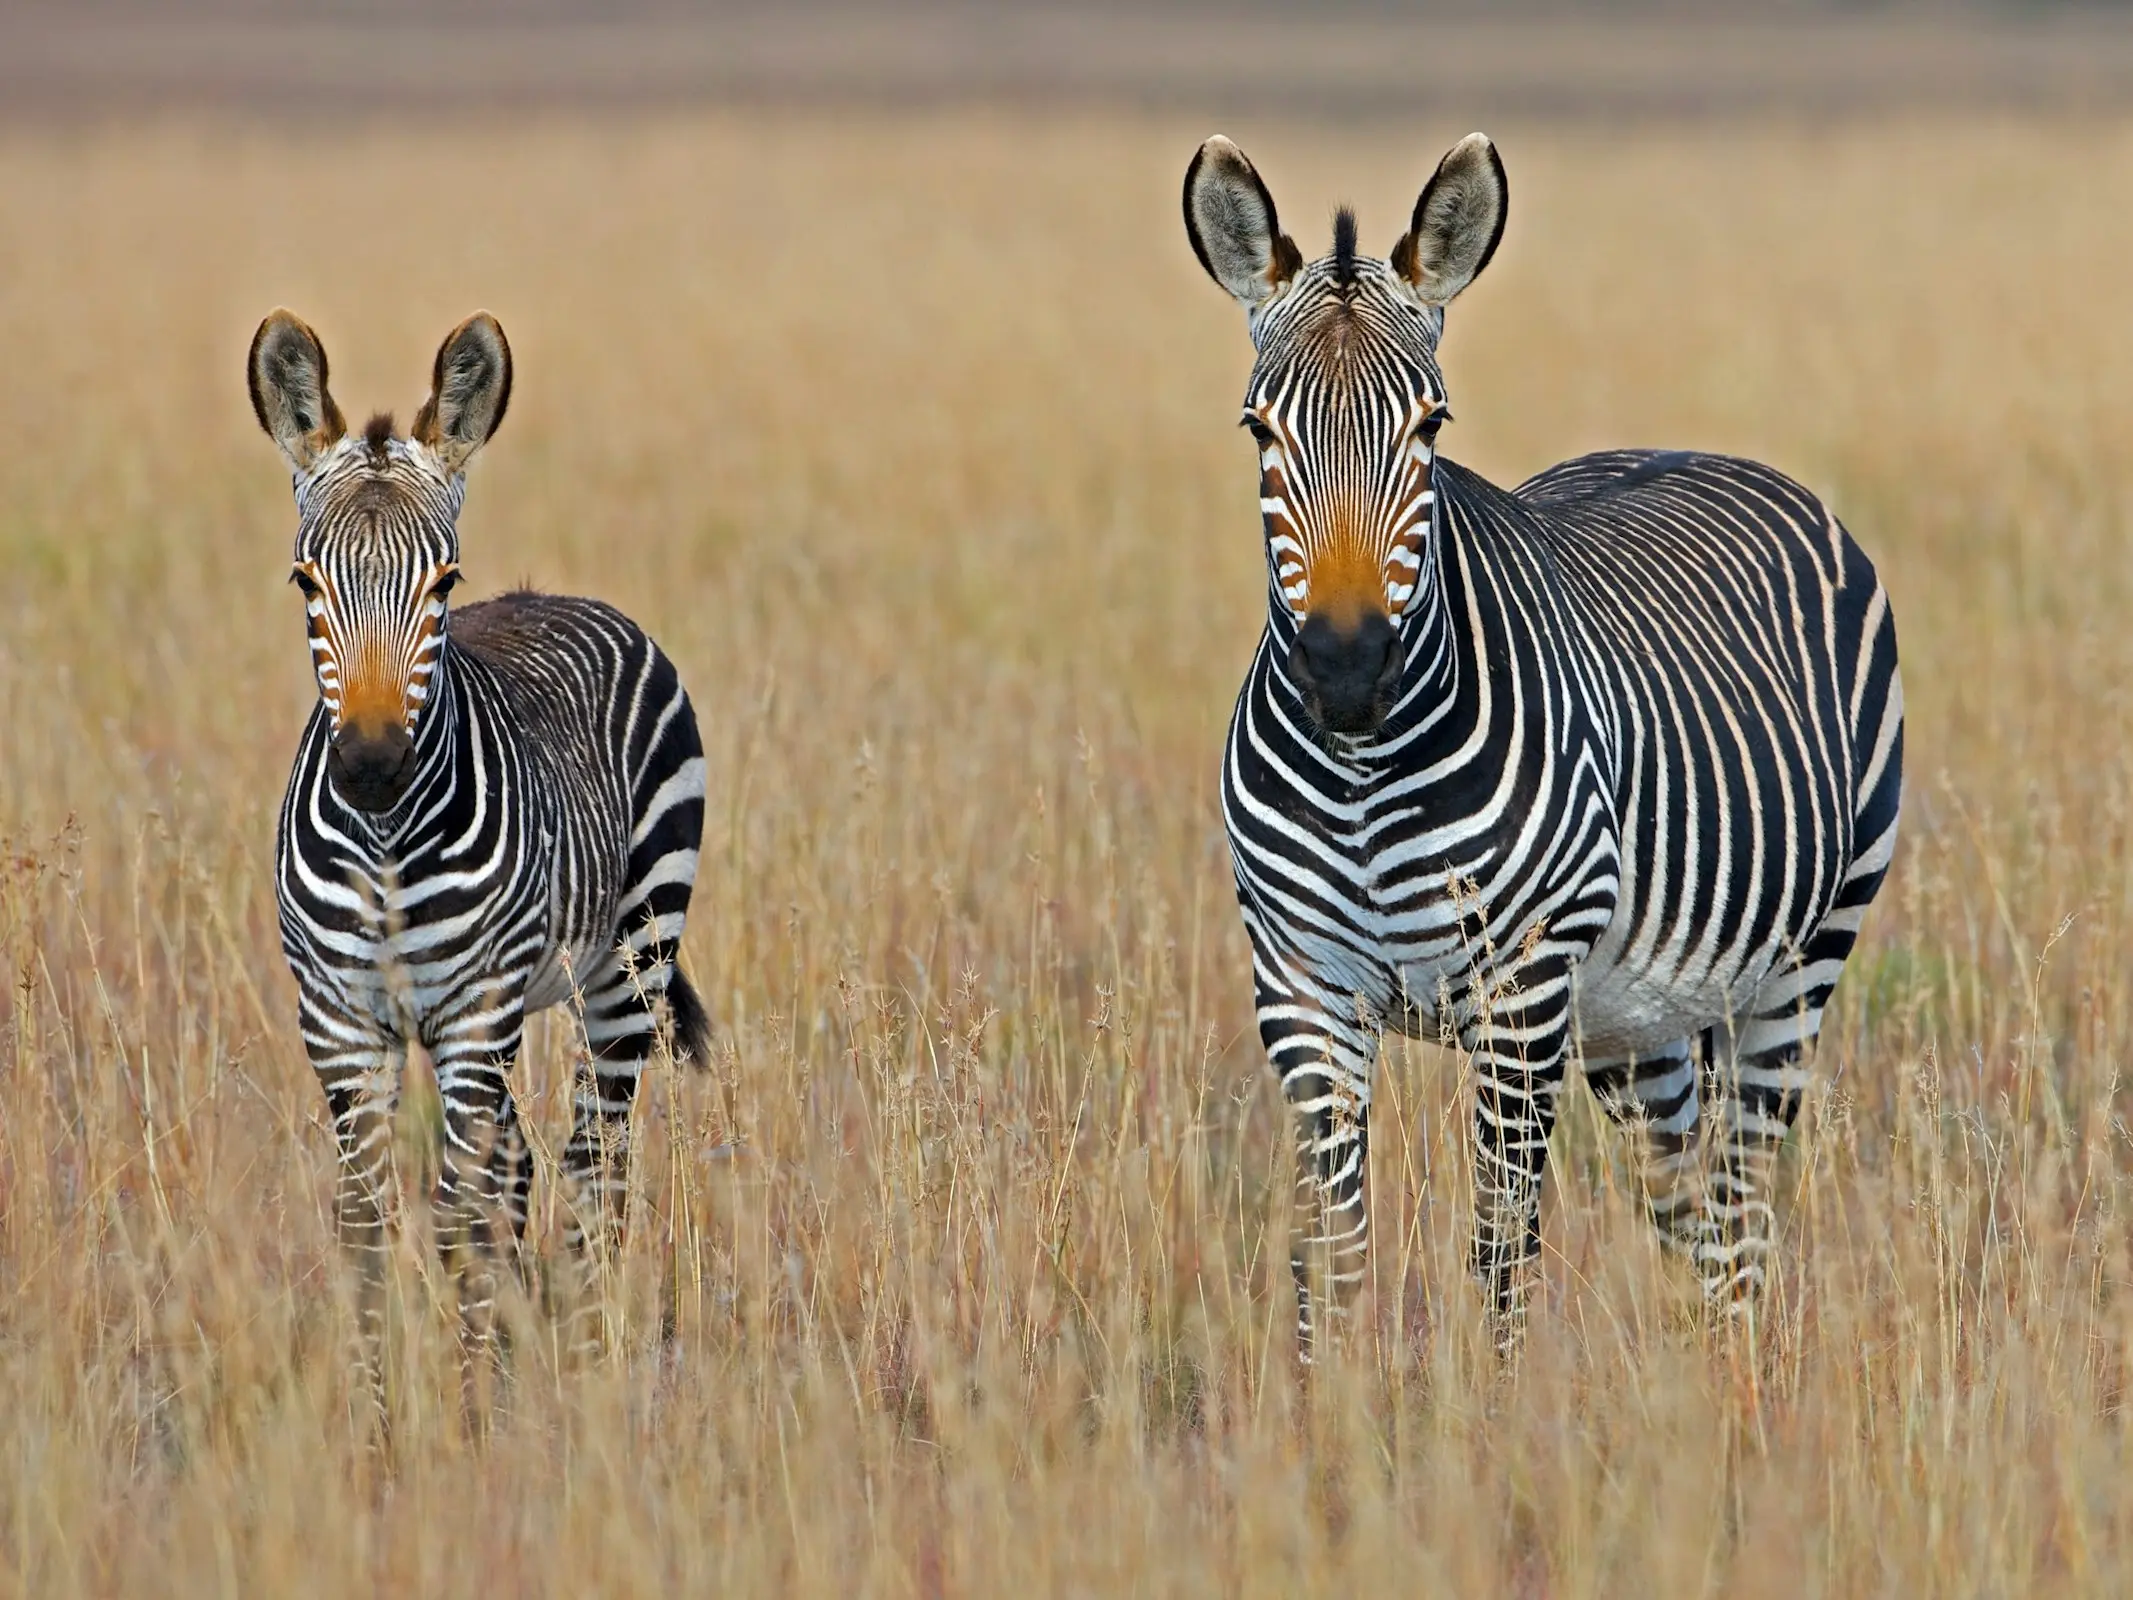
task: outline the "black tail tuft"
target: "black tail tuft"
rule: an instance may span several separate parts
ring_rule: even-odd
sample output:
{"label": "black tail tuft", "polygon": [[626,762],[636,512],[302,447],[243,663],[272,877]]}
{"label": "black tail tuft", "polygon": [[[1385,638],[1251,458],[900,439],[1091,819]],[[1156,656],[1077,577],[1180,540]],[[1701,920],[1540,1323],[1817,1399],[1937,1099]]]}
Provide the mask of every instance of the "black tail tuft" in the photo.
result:
{"label": "black tail tuft", "polygon": [[677,962],[668,981],[665,994],[672,1016],[676,1060],[686,1060],[701,1068],[709,1064],[711,1040],[711,1020],[702,1000]]}

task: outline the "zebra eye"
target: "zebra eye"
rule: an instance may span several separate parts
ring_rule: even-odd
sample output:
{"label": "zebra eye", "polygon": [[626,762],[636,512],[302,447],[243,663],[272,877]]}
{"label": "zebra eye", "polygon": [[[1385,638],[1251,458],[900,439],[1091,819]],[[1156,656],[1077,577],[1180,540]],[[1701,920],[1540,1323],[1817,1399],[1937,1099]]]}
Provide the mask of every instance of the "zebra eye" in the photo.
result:
{"label": "zebra eye", "polygon": [[1247,411],[1240,420],[1240,425],[1249,431],[1257,444],[1263,449],[1274,445],[1277,441],[1277,437],[1273,430],[1258,416],[1254,413]]}
{"label": "zebra eye", "polygon": [[446,568],[442,574],[433,582],[431,591],[434,596],[441,600],[447,598],[460,582],[461,574],[456,565]]}
{"label": "zebra eye", "polygon": [[1448,408],[1440,405],[1423,418],[1418,427],[1419,434],[1425,441],[1434,440],[1444,423],[1453,420]]}
{"label": "zebra eye", "polygon": [[319,586],[301,564],[292,569],[290,580],[299,590],[307,601],[316,598],[320,592]]}

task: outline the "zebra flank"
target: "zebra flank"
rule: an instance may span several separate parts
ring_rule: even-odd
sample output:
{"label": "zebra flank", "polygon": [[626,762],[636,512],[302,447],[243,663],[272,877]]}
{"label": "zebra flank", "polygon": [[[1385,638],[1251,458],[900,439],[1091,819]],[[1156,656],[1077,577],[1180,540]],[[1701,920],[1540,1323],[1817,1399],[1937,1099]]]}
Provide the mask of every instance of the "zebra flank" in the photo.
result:
{"label": "zebra flank", "polygon": [[1808,1084],[1805,1054],[1895,848],[1904,721],[1892,611],[1872,564],[1824,504],[1781,474],[1749,461],[1684,451],[1613,451],[1570,460],[1507,492],[1437,454],[1449,404],[1436,353],[1446,305],[1486,266],[1503,234],[1508,189],[1493,145],[1473,134],[1446,155],[1387,260],[1359,256],[1345,211],[1329,256],[1305,265],[1255,168],[1229,140],[1210,139],[1186,174],[1185,223],[1202,264],[1247,310],[1256,356],[1242,418],[1259,450],[1269,618],[1230,724],[1221,788],[1264,1045],[1293,1110],[1298,1152],[1294,1266],[1300,1351],[1310,1359],[1321,1301],[1341,1310],[1367,1272],[1366,1162],[1372,1078],[1387,1029],[1453,1039],[1475,1068],[1475,1269],[1507,1350],[1519,1338],[1549,1139],[1566,1070],[1575,1062],[1613,1116],[1641,1132],[1648,1208],[1663,1237],[1690,1259],[1712,1308],[1751,1317],[1773,1244],[1770,1168]]}
{"label": "zebra flank", "polygon": [[566,1002],[583,1023],[572,1132],[561,1159],[574,1250],[597,1258],[623,1222],[631,1108],[641,1071],[660,1049],[660,1001],[670,1010],[676,1055],[706,1054],[708,1018],[677,963],[703,831],[704,761],[693,709],[670,660],[626,617],[599,601],[521,592],[455,608],[464,466],[500,423],[510,394],[510,355],[500,327],[484,313],[456,328],[439,350],[431,393],[407,437],[384,415],[350,436],[326,388],[327,360],[315,334],[286,311],[263,323],[249,359],[255,411],[292,466],[298,514],[293,580],[303,593],[319,699],[300,740],[280,819],[276,876],[283,947],[298,987],[301,1036],[326,1094],[339,1152],[336,1221],[360,1269],[359,1358],[379,1404],[390,1128],[409,1040],[429,1053],[442,1101],[445,1134],[435,1207],[468,1341],[470,1400],[494,1351],[498,1264],[515,1259],[526,1227],[534,1163],[508,1080],[529,1014]]}

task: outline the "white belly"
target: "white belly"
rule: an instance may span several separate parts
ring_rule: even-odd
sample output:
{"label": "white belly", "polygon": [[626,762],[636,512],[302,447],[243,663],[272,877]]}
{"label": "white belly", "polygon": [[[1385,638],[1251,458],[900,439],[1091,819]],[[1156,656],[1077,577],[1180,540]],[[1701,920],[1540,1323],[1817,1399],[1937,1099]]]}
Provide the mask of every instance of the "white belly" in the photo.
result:
{"label": "white belly", "polygon": [[1631,915],[1624,908],[1580,967],[1575,977],[1575,1029],[1579,1049],[1590,1059],[1645,1054],[1718,1023],[1742,1017],[1772,963],[1768,953],[1755,952],[1745,964],[1719,964],[1682,948],[1630,949],[1626,937]]}
{"label": "white belly", "polygon": [[1575,994],[1576,1035],[1581,1053],[1592,1059],[1648,1054],[1711,1025],[1729,1015],[1731,992],[1726,984],[1709,978],[1699,982],[1676,976],[1668,980],[1619,965],[1595,968],[1589,964],[1579,971]]}

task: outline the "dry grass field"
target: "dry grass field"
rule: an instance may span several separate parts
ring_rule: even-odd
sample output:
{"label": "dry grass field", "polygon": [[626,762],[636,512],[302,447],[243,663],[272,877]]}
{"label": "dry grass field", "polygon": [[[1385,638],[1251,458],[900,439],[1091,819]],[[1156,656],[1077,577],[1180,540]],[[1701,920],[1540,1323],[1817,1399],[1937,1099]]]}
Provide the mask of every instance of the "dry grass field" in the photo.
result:
{"label": "dry grass field", "polygon": [[[1802,127],[1497,128],[1514,194],[1506,248],[1450,318],[1451,454],[1509,481],[1600,443],[1696,444],[1758,454],[1824,489],[1882,565],[1897,602],[1912,720],[1906,842],[1825,1035],[1819,1086],[1786,1155],[1784,1270],[1758,1346],[1705,1337],[1629,1202],[1624,1153],[1578,1090],[1557,1143],[1540,1299],[1523,1365],[1498,1373],[1463,1269],[1467,1137],[1459,1060],[1419,1047],[1389,1056],[1378,1101],[1372,1314],[1305,1391],[1290,1368],[1279,1100],[1260,1059],[1212,783],[1221,730],[1264,606],[1250,447],[1232,425],[1249,354],[1240,316],[1197,271],[1177,220],[1176,182],[1205,125],[1115,114],[762,112],[742,117],[423,122],[350,129],[167,123],[0,132],[0,1591],[73,1594],[1246,1594],[1789,1595],[2133,1593],[2133,1149],[2119,1073],[2133,1055],[2133,317],[2133,123],[1909,119]],[[277,302],[322,332],[345,408],[414,407],[442,332],[478,304],[500,315],[519,358],[511,417],[473,472],[463,534],[470,594],[524,579],[621,603],[676,655],[703,716],[713,801],[686,956],[718,1016],[717,1060],[648,1079],[617,1355],[573,1373],[521,1317],[510,1408],[485,1451],[468,1444],[421,1200],[435,1137],[419,1092],[403,1115],[393,1458],[367,1462],[348,1423],[323,1108],[298,1044],[268,883],[274,811],[312,687],[286,561],[294,511],[242,392],[245,341]],[[1232,125],[1308,246],[1347,199],[1382,252],[1456,125]],[[553,1013],[535,1032],[520,1080],[547,1147],[565,1123],[566,1028]],[[554,1249],[545,1169],[534,1234]]]}

